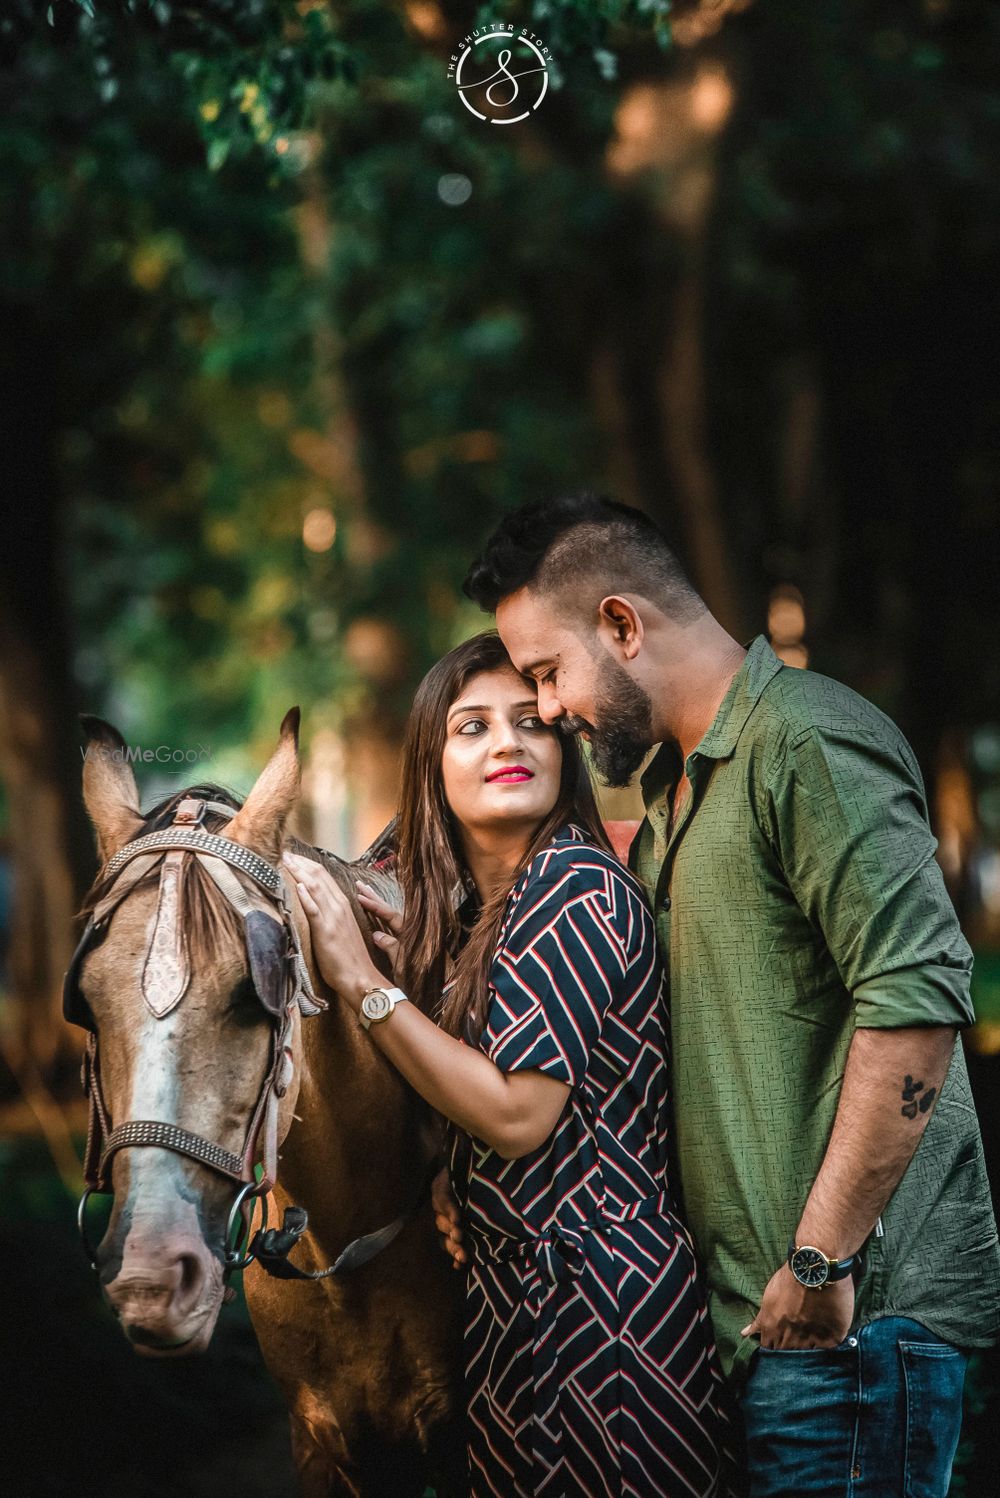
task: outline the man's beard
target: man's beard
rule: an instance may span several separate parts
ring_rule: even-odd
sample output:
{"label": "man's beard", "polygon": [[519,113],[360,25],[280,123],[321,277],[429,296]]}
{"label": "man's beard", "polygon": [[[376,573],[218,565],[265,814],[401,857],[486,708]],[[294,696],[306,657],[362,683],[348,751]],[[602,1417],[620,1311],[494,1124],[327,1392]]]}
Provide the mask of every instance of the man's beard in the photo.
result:
{"label": "man's beard", "polygon": [[650,697],[634,683],[625,670],[608,656],[599,664],[595,697],[595,713],[600,727],[572,715],[563,720],[565,728],[572,732],[585,732],[590,736],[591,762],[599,778],[610,788],[626,787],[652,745],[652,705]]}

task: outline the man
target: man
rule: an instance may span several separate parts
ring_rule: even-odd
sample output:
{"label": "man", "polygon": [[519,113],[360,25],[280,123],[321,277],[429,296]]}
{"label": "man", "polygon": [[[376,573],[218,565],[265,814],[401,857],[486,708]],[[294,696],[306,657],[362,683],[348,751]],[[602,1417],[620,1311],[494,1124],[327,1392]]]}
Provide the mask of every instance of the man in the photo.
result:
{"label": "man", "polygon": [[974,1018],[968,994],[971,957],[937,869],[920,772],[906,740],[885,716],[848,688],[815,673],[784,668],[762,635],[744,648],[723,629],[688,582],[661,534],[640,511],[585,495],[518,511],[505,518],[466,580],[467,594],[491,612],[516,667],[537,682],[541,717],[589,736],[595,768],[610,785],[626,785],[652,746],[661,745],[641,780],[646,813],[629,858],[649,892],[671,988],[676,1152],[683,1205],[701,1257],[723,1367],[742,1395],[752,1496],[945,1494],[959,1431],[966,1348],[989,1345],[1000,1323],[1000,1252],[958,1029]]}

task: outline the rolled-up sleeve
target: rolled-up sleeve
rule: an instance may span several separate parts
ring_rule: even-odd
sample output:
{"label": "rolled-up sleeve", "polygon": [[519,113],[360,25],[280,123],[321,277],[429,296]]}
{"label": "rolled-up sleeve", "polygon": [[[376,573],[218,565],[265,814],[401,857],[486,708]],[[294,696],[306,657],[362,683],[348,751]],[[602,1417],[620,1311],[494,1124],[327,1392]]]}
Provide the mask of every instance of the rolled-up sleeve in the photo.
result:
{"label": "rolled-up sleeve", "polygon": [[769,811],[778,857],[791,891],[810,921],[820,930],[844,984],[855,1000],[858,1027],[893,1028],[915,1025],[968,1025],[975,1020],[969,992],[973,954],[961,931],[937,861],[920,771],[906,740],[851,727],[813,727],[789,740],[770,786]]}
{"label": "rolled-up sleeve", "polygon": [[491,1000],[481,1046],[504,1072],[536,1068],[572,1086],[582,1082],[612,997],[627,967],[620,940],[603,897],[575,874],[545,887],[528,888],[522,898],[525,909],[517,913],[509,935],[495,957],[490,974]]}

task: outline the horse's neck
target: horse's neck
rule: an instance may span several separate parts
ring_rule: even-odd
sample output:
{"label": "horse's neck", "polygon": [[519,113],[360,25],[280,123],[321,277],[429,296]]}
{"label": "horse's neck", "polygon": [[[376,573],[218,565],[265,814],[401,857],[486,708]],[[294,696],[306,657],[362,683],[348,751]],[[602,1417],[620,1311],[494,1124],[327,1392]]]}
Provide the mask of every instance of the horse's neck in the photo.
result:
{"label": "horse's neck", "polygon": [[280,1178],[284,1187],[309,1210],[311,1225],[333,1248],[343,1239],[382,1225],[401,1210],[422,1173],[429,1145],[427,1128],[420,1127],[426,1111],[345,1002],[327,991],[328,1011],[301,1022],[301,1079],[295,1120],[282,1149]]}
{"label": "horse's neck", "polygon": [[393,1067],[383,1058],[346,1005],[331,996],[330,1011],[302,1023],[302,1074],[295,1119],[281,1152],[280,1181],[292,1199],[309,1209],[310,1225],[330,1254],[337,1252],[349,1239],[382,1226],[404,1209],[423,1170],[428,1151],[426,1132],[421,1126],[421,1105]]}

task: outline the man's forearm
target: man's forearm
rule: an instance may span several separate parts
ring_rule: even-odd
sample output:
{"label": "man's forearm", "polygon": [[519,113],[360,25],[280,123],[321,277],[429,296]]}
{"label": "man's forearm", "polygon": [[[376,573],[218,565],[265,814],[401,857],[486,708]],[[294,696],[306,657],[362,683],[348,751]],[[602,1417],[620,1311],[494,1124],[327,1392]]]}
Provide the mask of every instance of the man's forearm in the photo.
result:
{"label": "man's forearm", "polygon": [[858,1029],[849,1051],[839,1104],[830,1141],[795,1234],[797,1243],[814,1245],[832,1258],[844,1258],[856,1252],[867,1239],[907,1167],[929,1121],[949,1067],[955,1041],[954,1027],[939,1026],[888,1030]]}

